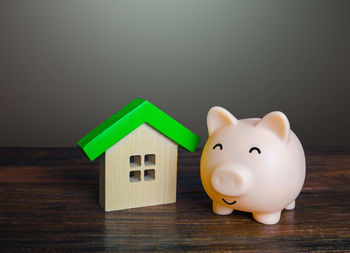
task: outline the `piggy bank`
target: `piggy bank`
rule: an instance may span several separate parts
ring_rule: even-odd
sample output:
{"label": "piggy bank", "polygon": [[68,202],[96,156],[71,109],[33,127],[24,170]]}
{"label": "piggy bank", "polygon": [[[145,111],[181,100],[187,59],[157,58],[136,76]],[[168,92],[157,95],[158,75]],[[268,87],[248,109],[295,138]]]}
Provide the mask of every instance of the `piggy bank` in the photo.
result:
{"label": "piggy bank", "polygon": [[235,209],[240,211],[251,212],[255,220],[264,224],[273,224],[278,223],[283,209],[294,209],[295,201],[301,190],[305,179],[305,155],[300,141],[292,131],[287,117],[281,112],[276,111],[265,115],[262,119],[254,118],[237,120],[230,112],[221,107],[216,106],[210,109],[207,116],[207,122],[209,137],[202,152],[200,166],[201,181],[206,192],[212,200],[213,212],[220,215],[228,215]]}

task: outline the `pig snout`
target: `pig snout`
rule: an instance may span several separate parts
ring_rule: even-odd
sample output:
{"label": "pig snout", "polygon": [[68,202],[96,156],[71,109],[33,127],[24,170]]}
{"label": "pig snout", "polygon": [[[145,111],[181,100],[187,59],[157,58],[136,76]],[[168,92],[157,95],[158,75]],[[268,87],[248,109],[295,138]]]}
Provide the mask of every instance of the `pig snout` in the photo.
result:
{"label": "pig snout", "polygon": [[230,164],[224,164],[217,167],[213,172],[211,178],[211,183],[214,190],[223,195],[228,196],[238,196],[242,195],[247,192],[251,184],[251,174],[249,170],[242,167],[237,166]]}

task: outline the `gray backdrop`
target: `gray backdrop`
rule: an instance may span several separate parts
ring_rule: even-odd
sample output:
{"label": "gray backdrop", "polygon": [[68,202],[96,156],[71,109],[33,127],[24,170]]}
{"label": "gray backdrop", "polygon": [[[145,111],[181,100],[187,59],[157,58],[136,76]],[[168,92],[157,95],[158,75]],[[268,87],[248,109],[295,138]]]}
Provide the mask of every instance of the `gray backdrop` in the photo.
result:
{"label": "gray backdrop", "polygon": [[123,1],[57,0],[0,0],[0,83],[1,87],[0,112],[0,146],[74,146],[78,139],[136,97],[147,99],[203,138],[201,146],[207,136],[206,123],[206,113],[211,106],[220,105],[231,111],[237,118],[260,117],[273,110],[281,110],[287,115],[294,130],[304,145],[322,146],[327,145],[350,146],[349,121],[350,47],[350,1],[300,1],[264,0],[260,1],[180,0],[127,0]]}

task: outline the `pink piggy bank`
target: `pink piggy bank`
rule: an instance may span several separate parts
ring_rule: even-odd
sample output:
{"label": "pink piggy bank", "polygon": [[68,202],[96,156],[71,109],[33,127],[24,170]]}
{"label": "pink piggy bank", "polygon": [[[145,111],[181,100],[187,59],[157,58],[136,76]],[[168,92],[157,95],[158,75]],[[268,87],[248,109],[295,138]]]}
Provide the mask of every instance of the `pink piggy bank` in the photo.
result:
{"label": "pink piggy bank", "polygon": [[305,155],[301,144],[298,138],[290,129],[289,121],[283,113],[275,111],[268,114],[261,119],[255,118],[237,120],[231,113],[221,107],[213,107],[208,111],[207,122],[209,137],[202,152],[200,168],[202,183],[206,192],[213,202],[213,212],[220,215],[229,215],[234,209],[252,213],[255,220],[264,224],[274,224],[279,222],[282,209],[294,209],[295,201],[301,190],[305,179]]}

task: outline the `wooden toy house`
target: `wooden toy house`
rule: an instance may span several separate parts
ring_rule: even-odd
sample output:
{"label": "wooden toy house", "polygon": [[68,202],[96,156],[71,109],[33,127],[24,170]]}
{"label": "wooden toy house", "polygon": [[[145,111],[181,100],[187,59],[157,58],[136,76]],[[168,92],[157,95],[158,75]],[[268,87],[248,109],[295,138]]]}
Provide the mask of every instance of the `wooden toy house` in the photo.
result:
{"label": "wooden toy house", "polygon": [[172,203],[176,202],[177,160],[178,144],[192,153],[200,142],[199,137],[149,102],[141,99],[136,99],[130,103],[85,136],[78,143],[90,160],[93,160],[100,156],[99,202],[104,211],[109,211],[154,205]]}

